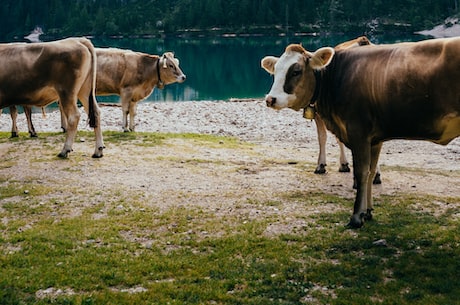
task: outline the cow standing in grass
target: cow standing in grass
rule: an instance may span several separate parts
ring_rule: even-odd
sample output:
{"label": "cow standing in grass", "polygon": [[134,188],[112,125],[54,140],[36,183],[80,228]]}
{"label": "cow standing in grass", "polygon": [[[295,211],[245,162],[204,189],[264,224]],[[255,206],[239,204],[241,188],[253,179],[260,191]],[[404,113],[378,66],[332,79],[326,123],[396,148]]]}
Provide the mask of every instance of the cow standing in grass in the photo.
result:
{"label": "cow standing in grass", "polygon": [[361,227],[365,220],[372,220],[372,179],[375,174],[379,156],[383,142],[392,139],[405,139],[426,140],[445,145],[460,135],[460,48],[460,38],[431,39],[421,42],[366,46],[335,51],[329,47],[321,48],[314,52],[307,51],[300,45],[289,45],[281,57],[267,57],[262,60],[262,65],[274,75],[274,82],[270,91],[265,98],[267,106],[277,109],[289,107],[296,110],[303,109],[317,91],[316,109],[328,128],[352,151],[354,177],[357,183],[357,190],[352,217],[349,223],[350,227]]}

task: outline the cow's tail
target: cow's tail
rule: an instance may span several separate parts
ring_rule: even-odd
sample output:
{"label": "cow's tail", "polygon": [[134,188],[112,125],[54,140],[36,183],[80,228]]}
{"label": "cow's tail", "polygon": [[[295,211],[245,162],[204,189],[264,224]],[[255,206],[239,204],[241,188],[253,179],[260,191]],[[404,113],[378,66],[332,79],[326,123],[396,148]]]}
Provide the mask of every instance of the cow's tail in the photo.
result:
{"label": "cow's tail", "polygon": [[88,109],[89,123],[90,127],[98,127],[97,125],[99,113],[100,112],[95,110],[98,108],[95,91],[96,89],[96,84],[97,62],[97,58],[95,49],[93,45],[89,39],[83,38],[82,41],[84,45],[88,48],[91,54],[91,63],[92,61],[90,73],[91,77],[91,87],[90,94],[88,100]]}

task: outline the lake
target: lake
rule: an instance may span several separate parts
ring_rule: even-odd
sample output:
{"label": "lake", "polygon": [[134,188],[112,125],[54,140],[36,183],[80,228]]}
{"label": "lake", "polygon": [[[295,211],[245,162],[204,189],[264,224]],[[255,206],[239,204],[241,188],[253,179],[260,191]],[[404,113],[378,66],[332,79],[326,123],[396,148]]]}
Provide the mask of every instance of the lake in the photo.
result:
{"label": "lake", "polygon": [[[267,55],[280,56],[289,43],[301,43],[306,48],[313,51],[322,46],[332,46],[357,36],[333,35],[330,36],[304,36],[282,37],[239,37],[189,38],[181,37],[160,39],[156,38],[147,39],[139,38],[105,39],[92,39],[94,45],[98,47],[118,47],[147,53],[160,55],[167,51],[173,51],[180,62],[180,66],[188,78],[184,83],[169,85],[162,90],[156,88],[147,101],[189,101],[212,100],[226,100],[230,98],[261,98],[269,91],[273,78],[260,67],[260,60]],[[427,39],[423,35],[405,37],[389,36],[385,37],[379,36],[369,38],[374,43],[390,43],[402,41],[413,41]],[[118,95],[108,97],[97,97],[100,102],[115,102],[119,100]]]}

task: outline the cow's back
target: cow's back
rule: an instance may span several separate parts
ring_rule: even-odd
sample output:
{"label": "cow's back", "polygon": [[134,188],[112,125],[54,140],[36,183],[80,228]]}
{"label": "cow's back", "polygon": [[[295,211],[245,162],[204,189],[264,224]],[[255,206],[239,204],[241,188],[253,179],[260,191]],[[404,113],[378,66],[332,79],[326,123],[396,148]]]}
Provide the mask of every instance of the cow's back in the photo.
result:
{"label": "cow's back", "polygon": [[52,42],[30,44],[20,43],[0,44],[0,86],[0,108],[16,104],[44,106],[58,99],[58,90],[73,90],[80,87],[86,80],[91,70],[91,54],[86,44],[91,42],[84,38],[70,38]]}
{"label": "cow's back", "polygon": [[97,73],[96,92],[98,95],[121,94],[123,89],[128,88],[134,89],[139,86],[148,86],[151,93],[155,84],[150,80],[153,80],[153,64],[151,55],[133,51],[114,48],[96,48],[97,58]]}
{"label": "cow's back", "polygon": [[347,137],[347,126],[353,126],[349,122],[360,122],[364,128],[372,131],[372,136],[375,142],[394,138],[429,139],[437,143],[445,144],[460,133],[460,88],[457,84],[460,80],[460,39],[443,39],[414,43],[406,43],[390,45],[375,45],[338,51],[324,73],[324,80],[328,89],[323,91],[322,102],[318,104],[322,115],[326,115],[328,121],[334,122],[327,126],[346,141]]}

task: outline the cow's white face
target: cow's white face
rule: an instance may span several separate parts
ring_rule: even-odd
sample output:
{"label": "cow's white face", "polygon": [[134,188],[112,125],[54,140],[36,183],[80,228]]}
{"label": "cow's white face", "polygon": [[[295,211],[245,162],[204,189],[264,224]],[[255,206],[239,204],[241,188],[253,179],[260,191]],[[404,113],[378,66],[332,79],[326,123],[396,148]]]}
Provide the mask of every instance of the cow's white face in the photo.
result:
{"label": "cow's white face", "polygon": [[174,83],[176,82],[181,83],[185,81],[186,77],[182,70],[180,69],[179,64],[179,59],[175,58],[173,52],[166,52],[161,56],[160,61],[161,76],[162,80],[165,85]]}
{"label": "cow's white face", "polygon": [[331,48],[322,48],[313,53],[308,52],[301,45],[291,45],[286,48],[285,52],[280,58],[269,56],[262,59],[261,66],[268,72],[274,75],[274,82],[270,91],[266,97],[267,106],[277,109],[290,108],[298,110],[306,106],[309,102],[314,93],[315,83],[314,70],[319,70],[325,68],[331,61],[335,51]]}

